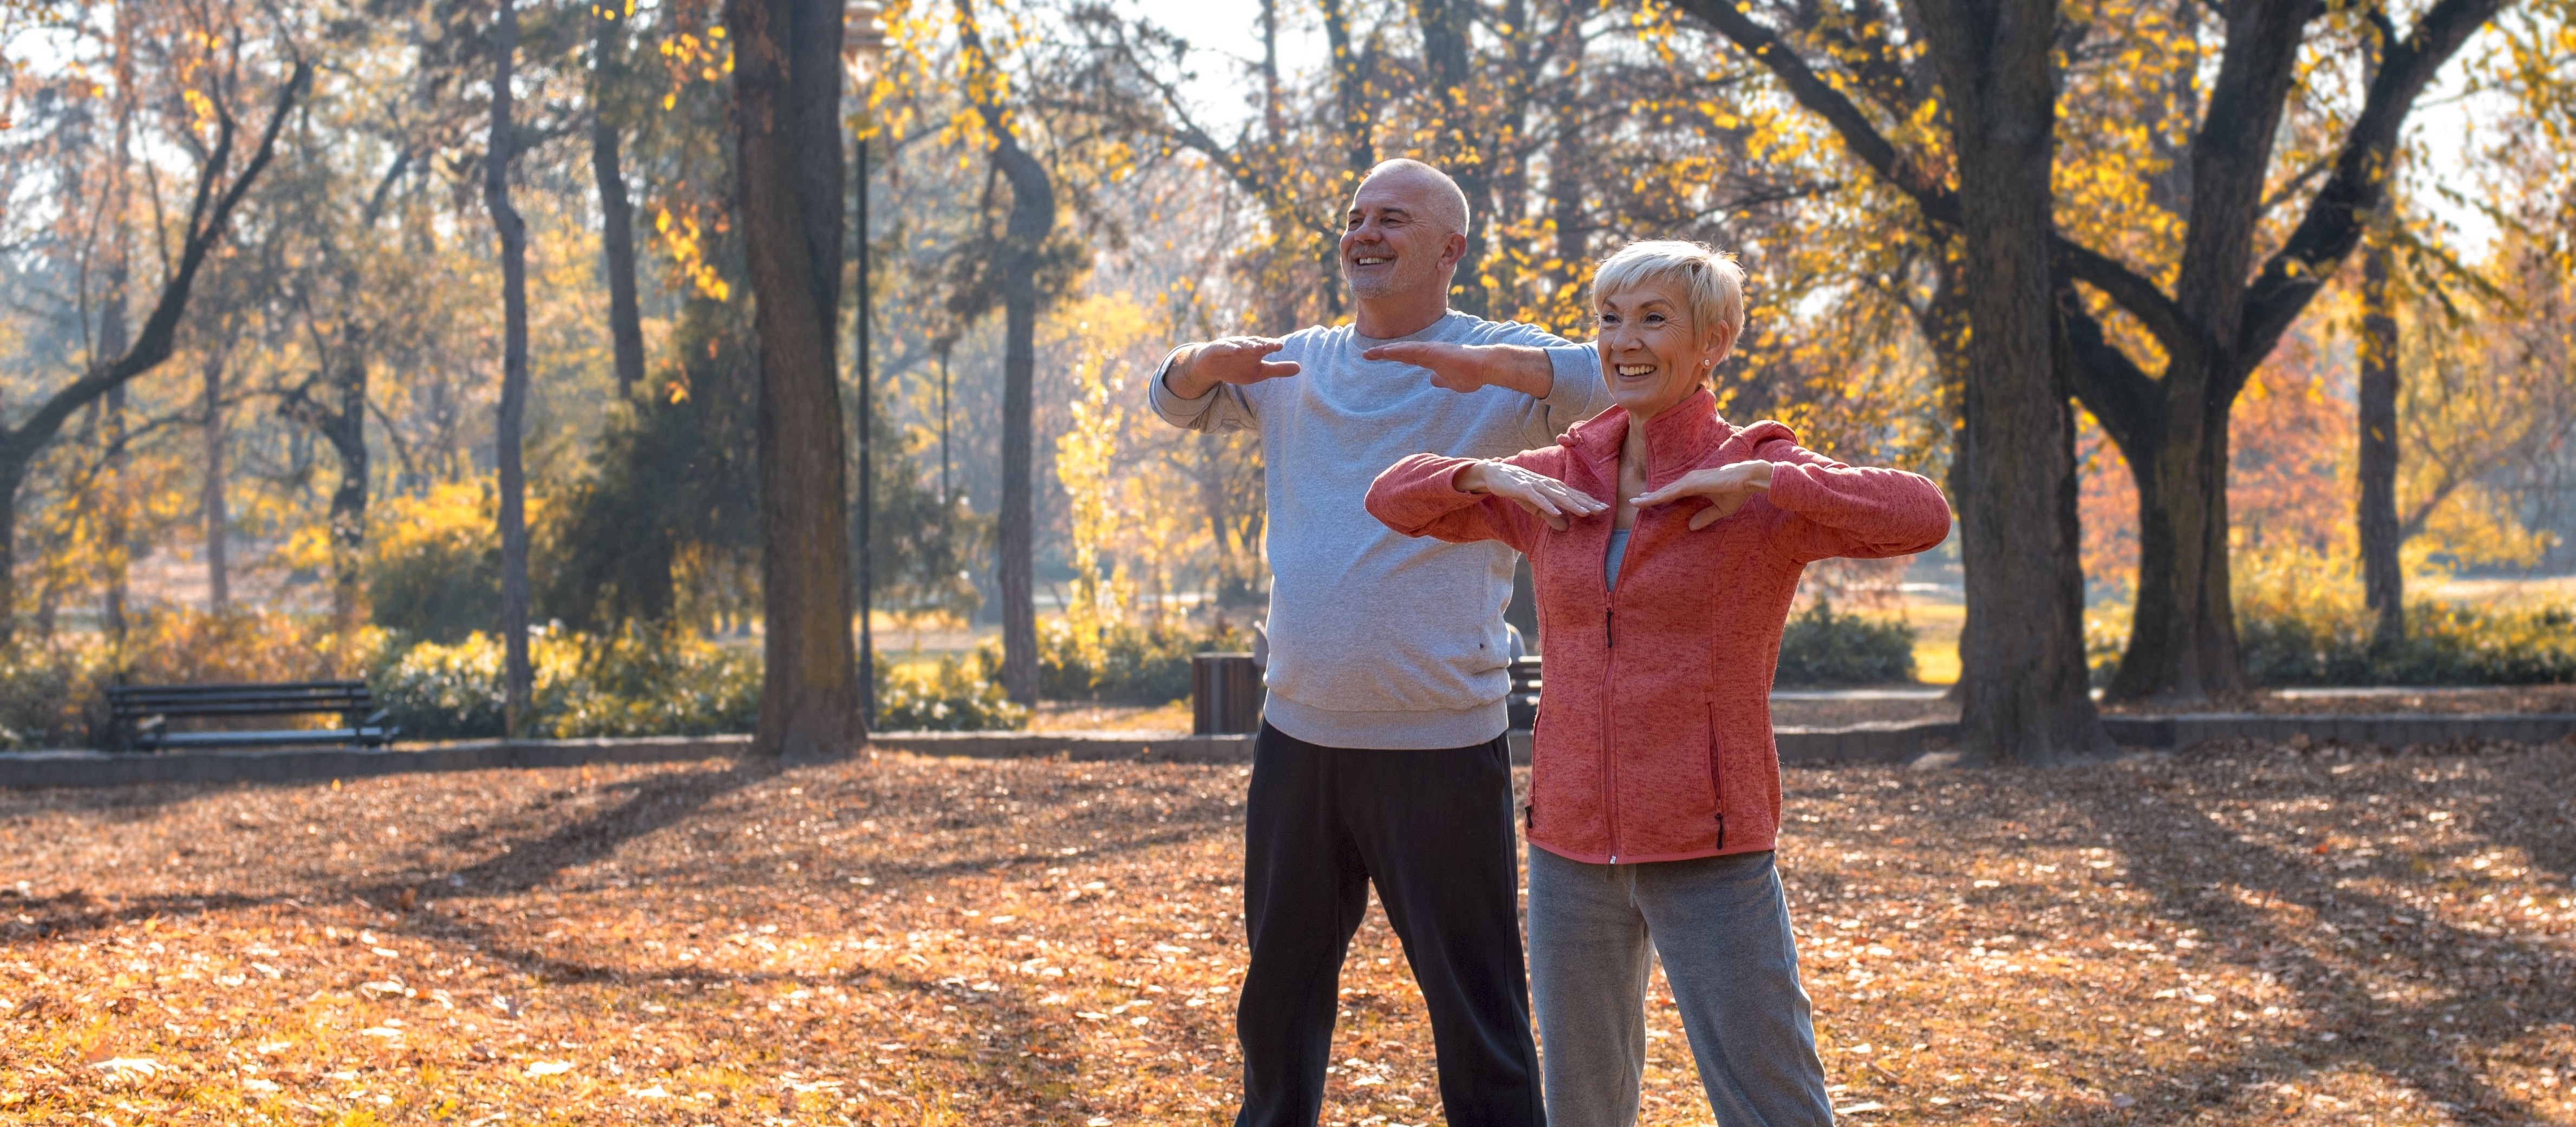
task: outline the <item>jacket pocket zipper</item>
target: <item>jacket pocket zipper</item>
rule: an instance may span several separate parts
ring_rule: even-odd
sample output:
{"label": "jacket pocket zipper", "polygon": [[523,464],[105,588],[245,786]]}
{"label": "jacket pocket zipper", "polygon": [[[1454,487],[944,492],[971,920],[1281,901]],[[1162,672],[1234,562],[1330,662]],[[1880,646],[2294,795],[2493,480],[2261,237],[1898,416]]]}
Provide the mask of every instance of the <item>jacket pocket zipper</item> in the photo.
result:
{"label": "jacket pocket zipper", "polygon": [[1716,839],[1714,848],[1720,852],[1724,851],[1725,831],[1725,819],[1723,808],[1722,766],[1716,741],[1717,728],[1714,703],[1708,708],[1709,714],[1711,739],[1709,765],[1712,799],[1716,806],[1714,817],[1716,828]]}

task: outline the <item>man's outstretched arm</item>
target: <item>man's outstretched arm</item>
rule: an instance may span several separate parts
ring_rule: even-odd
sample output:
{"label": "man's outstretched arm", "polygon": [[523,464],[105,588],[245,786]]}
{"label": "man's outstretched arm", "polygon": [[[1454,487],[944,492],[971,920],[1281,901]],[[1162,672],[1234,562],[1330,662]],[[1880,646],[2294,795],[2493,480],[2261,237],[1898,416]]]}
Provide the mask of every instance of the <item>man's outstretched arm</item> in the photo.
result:
{"label": "man's outstretched arm", "polygon": [[1187,430],[1224,433],[1258,426],[1257,410],[1245,391],[1249,385],[1298,373],[1298,363],[1267,359],[1284,347],[1284,342],[1266,338],[1242,337],[1180,346],[1169,355],[1148,385],[1148,397],[1154,411],[1167,422]]}
{"label": "man's outstretched arm", "polygon": [[1295,375],[1301,370],[1297,362],[1266,359],[1283,348],[1284,342],[1274,338],[1240,337],[1180,346],[1166,362],[1162,375],[1166,388],[1181,399],[1197,400],[1220,384],[1246,385],[1264,380]]}
{"label": "man's outstretched arm", "polygon": [[1466,394],[1488,386],[1504,387],[1536,399],[1548,399],[1555,385],[1555,363],[1548,349],[1529,345],[1507,344],[1474,345],[1423,341],[1398,341],[1364,350],[1362,359],[1395,361],[1428,369],[1433,385]]}

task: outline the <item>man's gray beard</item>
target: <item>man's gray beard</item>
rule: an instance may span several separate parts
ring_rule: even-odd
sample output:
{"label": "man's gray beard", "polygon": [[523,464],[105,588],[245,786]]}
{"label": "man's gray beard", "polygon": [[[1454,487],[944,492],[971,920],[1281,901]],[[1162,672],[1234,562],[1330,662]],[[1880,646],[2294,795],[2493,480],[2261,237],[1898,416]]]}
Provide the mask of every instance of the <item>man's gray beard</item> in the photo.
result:
{"label": "man's gray beard", "polygon": [[1389,277],[1362,282],[1351,279],[1346,271],[1345,282],[1354,298],[1376,298],[1403,291],[1403,279]]}

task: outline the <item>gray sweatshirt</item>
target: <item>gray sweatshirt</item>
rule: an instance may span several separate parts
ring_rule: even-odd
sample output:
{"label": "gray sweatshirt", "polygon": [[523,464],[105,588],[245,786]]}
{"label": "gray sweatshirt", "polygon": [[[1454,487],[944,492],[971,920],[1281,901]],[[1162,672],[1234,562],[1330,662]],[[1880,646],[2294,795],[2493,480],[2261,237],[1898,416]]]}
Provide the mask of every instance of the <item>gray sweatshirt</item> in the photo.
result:
{"label": "gray sweatshirt", "polygon": [[1546,445],[1567,428],[1611,405],[1594,351],[1523,324],[1490,322],[1455,311],[1405,340],[1540,346],[1549,349],[1555,373],[1550,395],[1542,400],[1493,386],[1465,395],[1434,386],[1421,367],[1360,358],[1362,350],[1387,342],[1359,336],[1352,327],[1305,329],[1289,336],[1273,359],[1298,362],[1300,374],[1244,386],[1221,385],[1196,401],[1180,398],[1156,375],[1148,391],[1156,413],[1178,427],[1209,431],[1258,430],[1265,460],[1268,558],[1274,578],[1269,615],[1266,720],[1290,737],[1327,747],[1436,750],[1491,741],[1505,730],[1509,652],[1502,612],[1509,599],[1515,552],[1500,543],[1451,544],[1397,535],[1363,510],[1363,497],[1379,471],[1416,452],[1490,459]]}

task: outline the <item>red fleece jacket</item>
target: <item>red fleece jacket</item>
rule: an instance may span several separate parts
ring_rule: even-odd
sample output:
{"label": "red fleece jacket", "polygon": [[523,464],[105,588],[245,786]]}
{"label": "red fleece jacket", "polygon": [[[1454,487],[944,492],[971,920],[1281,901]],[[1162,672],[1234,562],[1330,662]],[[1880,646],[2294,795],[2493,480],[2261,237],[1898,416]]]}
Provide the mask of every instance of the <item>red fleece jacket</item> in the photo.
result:
{"label": "red fleece jacket", "polygon": [[[1780,781],[1768,705],[1783,630],[1804,565],[1833,556],[1885,557],[1926,551],[1946,538],[1951,513],[1937,485],[1916,473],[1845,466],[1798,446],[1788,427],[1770,420],[1739,429],[1720,419],[1705,389],[1648,423],[1648,487],[1656,489],[1691,471],[1755,458],[1775,463],[1769,492],[1699,532],[1687,522],[1705,503],[1695,499],[1638,512],[1614,593],[1606,584],[1604,566],[1612,515],[1572,520],[1563,533],[1504,498],[1459,492],[1452,479],[1470,460],[1421,454],[1396,463],[1377,478],[1366,496],[1367,510],[1398,532],[1456,542],[1499,539],[1530,556],[1546,658],[1527,823],[1531,843],[1588,864],[1673,860],[1773,849],[1780,819]],[[1503,459],[1615,503],[1619,455],[1631,417],[1616,407],[1562,435],[1557,445]]]}

